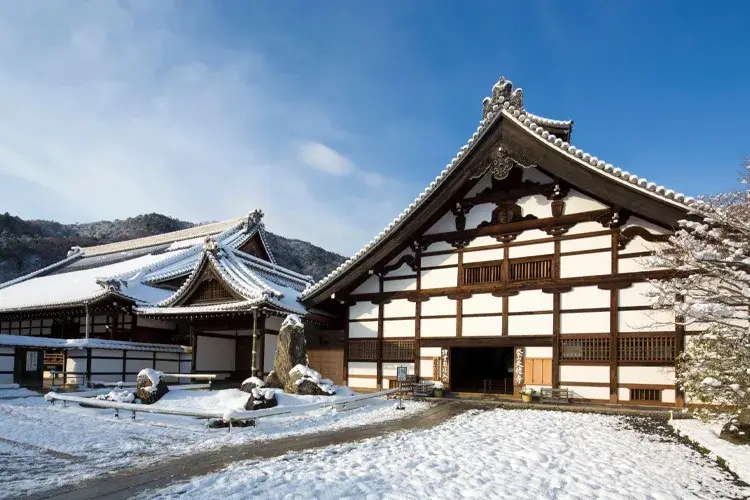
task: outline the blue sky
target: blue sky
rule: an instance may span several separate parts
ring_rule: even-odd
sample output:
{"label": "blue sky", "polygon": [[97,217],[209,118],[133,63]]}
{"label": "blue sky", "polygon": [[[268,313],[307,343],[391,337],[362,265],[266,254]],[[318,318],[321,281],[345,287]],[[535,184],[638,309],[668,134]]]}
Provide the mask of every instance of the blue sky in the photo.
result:
{"label": "blue sky", "polygon": [[478,2],[348,2],[241,2],[46,2],[0,3],[0,209],[25,217],[71,222],[123,217],[154,211],[193,221],[238,217],[257,207],[264,209],[269,230],[347,254],[355,252],[393,218],[439,173],[473,132],[481,115],[481,102],[501,73],[524,89],[526,108],[539,115],[576,121],[572,143],[617,166],[689,195],[731,188],[744,155],[750,155],[748,65],[750,5],[745,2]]}

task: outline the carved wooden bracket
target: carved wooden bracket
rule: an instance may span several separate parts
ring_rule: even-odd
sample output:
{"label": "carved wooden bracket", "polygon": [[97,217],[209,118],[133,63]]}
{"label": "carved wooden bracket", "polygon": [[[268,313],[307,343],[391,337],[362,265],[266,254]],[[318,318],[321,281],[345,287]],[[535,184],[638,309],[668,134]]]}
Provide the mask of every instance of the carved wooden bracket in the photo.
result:
{"label": "carved wooden bracket", "polygon": [[416,295],[412,295],[407,297],[407,301],[414,303],[426,302],[430,300],[429,296]]}
{"label": "carved wooden bracket", "polygon": [[446,295],[447,298],[451,300],[460,300],[467,299],[472,297],[472,293],[470,292],[460,292],[456,293],[451,293]]}
{"label": "carved wooden bracket", "polygon": [[410,243],[410,248],[413,252],[417,253],[418,252],[423,252],[428,247],[430,243],[428,242],[421,241],[415,240]]}
{"label": "carved wooden bracket", "polygon": [[552,201],[551,206],[553,218],[554,217],[558,218],[565,214],[564,213],[565,205],[565,201],[561,199],[557,199]]}
{"label": "carved wooden bracket", "polygon": [[603,226],[607,228],[615,228],[620,227],[628,221],[629,217],[629,213],[620,209],[619,207],[613,207],[613,209],[609,210],[605,213],[595,219],[595,221],[599,223]]}
{"label": "carved wooden bracket", "polygon": [[390,272],[395,270],[399,268],[404,264],[408,265],[411,270],[417,272],[417,265],[415,256],[411,255],[403,255],[397,262],[393,264],[381,267],[375,270],[375,274],[379,276],[384,276]]}
{"label": "carved wooden bracket", "polygon": [[455,248],[459,249],[463,248],[469,244],[473,239],[474,238],[467,238],[465,239],[457,239],[447,240],[447,244],[448,243]]}
{"label": "carved wooden bracket", "polygon": [[650,233],[647,229],[637,226],[632,226],[625,229],[619,234],[618,245],[619,250],[624,250],[631,241],[636,237],[640,237],[649,242],[665,242],[669,240],[669,235],[659,235]]}
{"label": "carved wooden bracket", "polygon": [[543,288],[541,291],[544,293],[550,294],[557,293],[566,293],[572,291],[573,287],[569,286],[565,287],[547,288]]}
{"label": "carved wooden bracket", "polygon": [[569,223],[567,224],[559,224],[548,227],[544,229],[547,234],[553,236],[559,236],[567,233],[570,229],[576,225],[575,223]]}
{"label": "carved wooden bracket", "polygon": [[520,230],[519,232],[509,233],[505,233],[493,236],[495,240],[502,243],[507,244],[515,240],[521,233]]}
{"label": "carved wooden bracket", "polygon": [[613,283],[600,284],[596,287],[601,290],[617,290],[629,288],[632,286],[633,282],[617,282]]}
{"label": "carved wooden bracket", "polygon": [[516,290],[515,291],[501,290],[499,291],[495,291],[491,293],[492,296],[497,297],[508,297],[518,295],[520,292]]}
{"label": "carved wooden bracket", "polygon": [[375,305],[382,305],[390,303],[392,300],[388,297],[384,297],[386,298],[382,298],[374,299],[370,302]]}

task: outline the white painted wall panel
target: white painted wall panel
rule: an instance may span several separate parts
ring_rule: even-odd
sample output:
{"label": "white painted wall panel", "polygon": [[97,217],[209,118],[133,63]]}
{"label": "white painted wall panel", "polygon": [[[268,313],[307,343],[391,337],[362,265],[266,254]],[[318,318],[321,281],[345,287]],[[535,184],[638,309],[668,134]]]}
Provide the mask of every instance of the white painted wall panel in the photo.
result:
{"label": "white painted wall panel", "polygon": [[609,400],[609,387],[598,387],[576,386],[573,387],[561,385],[561,388],[567,388],[574,399]]}
{"label": "white painted wall panel", "polygon": [[503,259],[504,253],[503,249],[499,248],[495,248],[497,249],[481,250],[477,251],[465,252],[463,256],[463,260],[464,264],[468,263],[481,262],[494,261]]}
{"label": "white painted wall panel", "polygon": [[434,377],[433,366],[433,362],[430,360],[420,360],[420,377],[430,379]]}
{"label": "white painted wall panel", "polygon": [[551,359],[553,355],[553,351],[552,347],[525,347],[525,357],[530,358],[536,358]]}
{"label": "white painted wall panel", "polygon": [[284,318],[277,316],[272,316],[265,318],[265,328],[271,330],[276,331],[280,331],[282,325],[284,320]]}
{"label": "white painted wall panel", "polygon": [[398,268],[387,273],[386,277],[412,276],[416,276],[416,272],[408,265],[405,263]]}
{"label": "white painted wall panel", "polygon": [[554,252],[554,242],[546,242],[548,243],[531,244],[527,245],[511,246],[509,249],[509,258],[513,259],[517,258],[533,256],[552,255]]}
{"label": "white painted wall panel", "polygon": [[502,335],[502,316],[491,316],[489,317],[466,317],[462,318],[462,336],[470,337],[473,336],[498,336]]}
{"label": "white painted wall panel", "polygon": [[452,253],[450,254],[444,254],[432,256],[425,256],[421,258],[421,267],[430,267],[448,265],[458,265],[458,253]]}
{"label": "white painted wall panel", "polygon": [[377,318],[378,314],[378,306],[369,301],[362,301],[350,306],[349,311],[349,318],[353,320]]}
{"label": "white painted wall panel", "polygon": [[630,390],[626,388],[618,388],[618,400],[621,401],[629,401],[630,399]]}
{"label": "white painted wall panel", "polygon": [[465,248],[471,249],[476,248],[493,245],[497,245],[499,242],[490,236],[480,236],[470,242]]}
{"label": "white painted wall panel", "polygon": [[565,199],[565,213],[570,214],[594,211],[608,208],[607,206],[575,190],[570,190],[569,194]]}
{"label": "white painted wall panel", "polygon": [[416,290],[416,278],[404,278],[406,279],[390,280],[384,281],[383,286],[383,290],[386,292],[401,291],[412,290]]}
{"label": "white painted wall panel", "polygon": [[608,249],[608,256],[611,251],[611,235],[601,235],[599,236],[594,236],[585,238],[567,239],[561,240],[561,253],[586,250],[601,249]]}
{"label": "white painted wall panel", "polygon": [[560,365],[560,377],[561,383],[566,382],[582,382],[605,383],[609,383],[610,367],[607,365]]}
{"label": "white painted wall panel", "polygon": [[392,265],[398,262],[403,257],[407,255],[412,255],[413,257],[413,253],[410,248],[405,248],[405,249],[401,251],[398,255],[389,261],[387,265]]}
{"label": "white painted wall panel", "polygon": [[605,229],[602,225],[597,222],[582,222],[584,223],[579,223],[572,227],[566,234],[570,235],[575,234],[579,234],[595,232],[599,232]]}
{"label": "white painted wall panel", "polygon": [[[382,363],[382,375],[386,377],[397,377],[397,367],[402,366],[407,366],[407,374],[414,374],[414,363],[387,362]],[[387,388],[387,382],[385,385]]]}
{"label": "white painted wall panel", "polygon": [[349,362],[349,373],[350,377],[360,375],[377,375],[377,364],[373,362]]}
{"label": "white painted wall panel", "polygon": [[633,283],[631,287],[619,290],[619,304],[621,307],[640,306],[650,306],[651,302],[646,294],[650,291],[654,289],[653,285],[646,283]]}
{"label": "white painted wall panel", "polygon": [[349,322],[349,338],[372,338],[377,337],[377,321],[369,321],[365,322]]}
{"label": "white painted wall panel", "polygon": [[399,317],[414,317],[416,309],[416,304],[405,299],[393,299],[390,303],[384,304],[384,318]]}
{"label": "white painted wall panel", "polygon": [[665,367],[655,366],[618,366],[618,384],[648,384],[671,385],[675,383],[675,371],[674,367],[664,366]]}
{"label": "white painted wall panel", "polygon": [[413,337],[415,334],[415,320],[394,320],[384,321],[383,326],[383,335],[385,338],[402,337]]}
{"label": "white painted wall panel", "polygon": [[420,347],[420,357],[440,357],[442,353],[441,347]]}
{"label": "white painted wall panel", "polygon": [[610,312],[603,312],[581,313],[561,313],[560,324],[560,328],[561,334],[594,333],[608,333],[610,330]]}
{"label": "white painted wall panel", "polygon": [[165,361],[157,360],[156,365],[156,369],[165,373],[179,373],[179,361]]}
{"label": "white painted wall panel", "polygon": [[0,374],[0,384],[12,384],[14,381],[14,377],[12,373],[7,373],[9,374]]}
{"label": "white painted wall panel", "polygon": [[544,293],[540,290],[525,290],[514,296],[510,296],[508,306],[510,312],[552,311],[553,307],[553,298],[552,294]]}
{"label": "white painted wall panel", "polygon": [[354,388],[373,389],[377,389],[377,380],[369,378],[358,378],[350,376],[348,382],[348,386]]}
{"label": "white painted wall panel", "polygon": [[276,351],[278,343],[278,336],[276,335],[266,334],[264,338],[263,366],[263,372],[269,372],[273,370]]}
{"label": "white painted wall panel", "polygon": [[375,293],[379,292],[379,278],[374,275],[370,275],[364,282],[354,289],[353,293]]}
{"label": "white painted wall panel", "polygon": [[508,330],[509,335],[552,335],[552,314],[540,314],[536,315],[528,315],[508,316],[509,323]]}
{"label": "white painted wall panel", "polygon": [[643,311],[619,311],[618,322],[620,332],[662,331],[674,329],[674,312],[667,310],[647,310]]}
{"label": "white painted wall panel", "polygon": [[611,275],[611,255],[608,251],[607,253],[602,253],[561,256],[560,273],[562,278],[586,276],[607,275]]}
{"label": "white painted wall panel", "polygon": [[98,372],[115,372],[122,373],[122,358],[118,359],[99,359],[93,358],[91,364],[91,368],[92,374]]}
{"label": "white painted wall panel", "polygon": [[235,370],[235,339],[230,339],[209,337],[198,335],[196,338],[197,342],[196,363],[196,370],[231,371]]}
{"label": "white painted wall panel", "polygon": [[519,234],[513,242],[530,241],[550,238],[550,235],[541,230],[537,229],[528,229]]}
{"label": "white painted wall panel", "polygon": [[490,203],[486,203],[473,207],[471,210],[466,216],[466,229],[476,229],[480,223],[491,220],[492,216],[492,212],[495,208],[495,205]]}
{"label": "white painted wall panel", "polygon": [[445,297],[430,297],[429,300],[421,303],[421,316],[453,315],[457,315],[457,304],[455,300],[452,300]]}
{"label": "white painted wall panel", "polygon": [[610,294],[610,290],[602,290],[595,286],[587,286],[585,287],[575,287],[570,292],[562,293],[560,301],[561,310],[572,309],[585,309],[605,307],[609,308],[611,303]]}
{"label": "white painted wall panel", "polygon": [[653,251],[655,248],[654,242],[649,242],[638,236],[633,239],[627,243],[626,248],[619,252],[624,255],[632,253],[649,252]]}
{"label": "white painted wall panel", "polygon": [[446,269],[435,269],[421,272],[421,289],[453,287],[457,286],[457,268],[450,268]]}
{"label": "white painted wall panel", "polygon": [[675,390],[671,389],[666,389],[662,390],[662,397],[661,401],[667,403],[675,403],[675,399],[676,395]]}
{"label": "white painted wall panel", "polygon": [[502,298],[493,296],[489,293],[484,294],[476,294],[469,298],[462,301],[462,314],[498,313],[502,312]]}
{"label": "white painted wall panel", "polygon": [[456,337],[456,318],[440,318],[438,319],[421,319],[421,337]]}
{"label": "white painted wall panel", "polygon": [[456,249],[452,245],[444,241],[435,242],[430,244],[424,251],[427,252],[450,251],[454,251]]}
{"label": "white painted wall panel", "polygon": [[523,216],[529,215],[533,215],[539,218],[547,218],[552,216],[551,209],[551,202],[542,195],[535,195],[524,197],[518,200],[517,204],[521,207]]}
{"label": "white painted wall panel", "polygon": [[447,232],[456,231],[455,220],[455,216],[449,211],[423,234],[431,234]]}
{"label": "white painted wall panel", "polygon": [[153,368],[153,360],[146,360],[130,359],[126,359],[126,372],[131,373],[137,373],[146,368]]}
{"label": "white painted wall panel", "polygon": [[652,265],[654,258],[647,256],[643,256],[641,257],[629,257],[618,259],[618,272],[623,273],[640,272],[646,270],[654,270],[663,269],[665,268]]}

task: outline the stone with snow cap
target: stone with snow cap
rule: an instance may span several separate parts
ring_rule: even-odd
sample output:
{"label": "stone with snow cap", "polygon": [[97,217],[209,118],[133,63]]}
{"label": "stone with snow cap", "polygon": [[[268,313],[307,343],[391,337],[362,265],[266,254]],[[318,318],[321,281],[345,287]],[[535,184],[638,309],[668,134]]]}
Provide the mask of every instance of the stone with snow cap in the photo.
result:
{"label": "stone with snow cap", "polygon": [[150,368],[147,368],[140,371],[137,376],[136,396],[144,404],[153,404],[170,391],[164,379],[164,373]]}
{"label": "stone with snow cap", "polygon": [[277,347],[274,359],[274,363],[273,372],[269,374],[265,382],[267,387],[276,388],[286,388],[290,382],[290,377],[289,372],[297,365],[302,365],[307,366],[307,354],[304,327],[300,318],[296,315],[290,314],[285,318],[278,336]]}

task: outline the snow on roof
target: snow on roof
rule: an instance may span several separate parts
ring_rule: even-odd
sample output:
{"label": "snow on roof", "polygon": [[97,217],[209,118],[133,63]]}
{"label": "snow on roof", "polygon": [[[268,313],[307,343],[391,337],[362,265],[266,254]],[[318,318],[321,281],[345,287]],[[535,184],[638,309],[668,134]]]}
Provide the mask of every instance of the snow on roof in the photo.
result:
{"label": "snow on roof", "polygon": [[306,289],[301,295],[301,299],[307,298],[331,282],[364,257],[389,235],[399,228],[410,215],[429,198],[444,181],[462,162],[479,142],[490,126],[502,116],[515,121],[529,129],[543,141],[576,160],[579,164],[617,181],[624,183],[633,189],[644,192],[663,201],[688,207],[703,203],[670,190],[606,163],[558,138],[544,129],[544,125],[562,128],[571,128],[573,122],[548,119],[529,113],[524,109],[522,88],[514,89],[511,81],[501,76],[492,89],[492,95],[483,99],[483,117],[474,133],[453,159],[416,199],[385,228],[360,250],[321,280]]}
{"label": "snow on roof", "polygon": [[37,347],[60,349],[68,350],[89,348],[127,350],[171,352],[180,352],[187,353],[191,352],[191,348],[187,346],[164,344],[118,341],[92,338],[68,339],[50,338],[35,336],[12,335],[8,334],[0,334],[0,345],[6,346]]}

